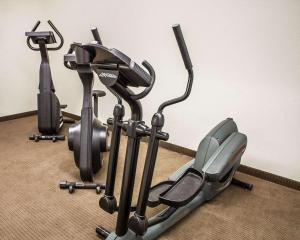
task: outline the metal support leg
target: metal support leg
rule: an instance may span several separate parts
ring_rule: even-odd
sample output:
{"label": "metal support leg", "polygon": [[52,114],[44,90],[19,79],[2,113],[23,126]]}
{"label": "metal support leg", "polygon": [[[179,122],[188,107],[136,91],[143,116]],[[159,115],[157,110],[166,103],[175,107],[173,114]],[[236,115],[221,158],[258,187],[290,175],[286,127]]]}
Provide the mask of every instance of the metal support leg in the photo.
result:
{"label": "metal support leg", "polygon": [[234,185],[238,186],[247,190],[251,191],[253,187],[253,184],[250,184],[237,179],[233,178],[231,183]]}

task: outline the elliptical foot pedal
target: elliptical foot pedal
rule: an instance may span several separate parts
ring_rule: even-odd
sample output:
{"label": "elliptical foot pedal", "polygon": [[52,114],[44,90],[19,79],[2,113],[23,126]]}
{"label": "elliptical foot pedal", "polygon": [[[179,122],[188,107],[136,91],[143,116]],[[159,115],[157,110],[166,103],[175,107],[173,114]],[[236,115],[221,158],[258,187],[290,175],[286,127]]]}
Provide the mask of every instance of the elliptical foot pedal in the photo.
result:
{"label": "elliptical foot pedal", "polygon": [[63,135],[31,135],[33,136],[29,136],[29,140],[33,140],[33,141],[37,142],[41,140],[53,140],[51,141],[55,142],[59,140],[63,140],[61,141],[65,140],[65,136]]}
{"label": "elliptical foot pedal", "polygon": [[99,194],[105,189],[105,185],[104,184],[92,183],[74,182],[62,181],[60,181],[59,185],[60,189],[68,189],[70,194],[74,193],[75,191],[75,189],[95,189],[96,193]]}
{"label": "elliptical foot pedal", "polygon": [[168,189],[174,184],[174,181],[163,181],[152,187],[151,188],[149,194],[148,201],[147,205],[150,207],[155,207],[161,204],[159,197],[161,193],[165,192]]}
{"label": "elliptical foot pedal", "polygon": [[195,198],[195,196],[199,193],[202,188],[204,184],[204,175],[200,172],[193,168],[188,168],[185,173],[176,181],[164,192],[160,194],[159,198],[160,202],[166,205],[173,207],[180,207],[185,205]]}

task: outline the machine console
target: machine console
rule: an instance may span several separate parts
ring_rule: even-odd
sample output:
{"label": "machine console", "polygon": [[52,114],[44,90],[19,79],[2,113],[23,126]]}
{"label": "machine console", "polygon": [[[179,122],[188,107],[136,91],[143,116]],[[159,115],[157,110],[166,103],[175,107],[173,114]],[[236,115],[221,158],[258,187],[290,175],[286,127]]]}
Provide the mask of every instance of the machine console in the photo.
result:
{"label": "machine console", "polygon": [[90,43],[91,44],[76,44],[76,51],[75,49],[76,60],[78,64],[90,64],[93,69],[98,75],[101,81],[106,85],[113,85],[116,81],[124,86],[141,87],[150,87],[152,80],[151,76],[136,63],[129,58],[129,57],[118,50],[111,48],[112,49],[107,48],[102,45]]}

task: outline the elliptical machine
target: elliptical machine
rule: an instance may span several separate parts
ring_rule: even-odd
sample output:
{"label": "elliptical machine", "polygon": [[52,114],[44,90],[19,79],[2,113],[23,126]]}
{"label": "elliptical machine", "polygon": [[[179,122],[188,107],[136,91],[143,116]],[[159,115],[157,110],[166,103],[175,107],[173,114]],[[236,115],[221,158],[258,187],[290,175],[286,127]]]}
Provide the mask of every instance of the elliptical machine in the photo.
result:
{"label": "elliptical machine", "polygon": [[[108,187],[114,183],[115,173],[108,172],[105,194],[99,201],[100,207],[109,213],[118,212],[116,228],[115,232],[110,232],[102,227],[96,227],[97,236],[107,239],[127,239],[155,239],[189,213],[205,202],[213,198],[232,183],[245,189],[251,190],[253,186],[232,178],[240,165],[241,157],[246,149],[247,137],[238,131],[237,126],[231,118],[224,120],[211,130],[201,142],[197,151],[196,158],[183,166],[170,176],[168,180],[151,187],[154,169],[158,151],[159,141],[167,141],[169,137],[168,133],[162,131],[165,120],[163,111],[166,107],[183,101],[190,95],[193,81],[193,74],[192,65],[184,39],[179,25],[174,25],[173,30],[189,77],[185,93],[181,96],[167,101],[161,104],[152,119],[150,129],[142,121],[134,119],[137,102],[133,100],[122,78],[117,78],[114,83],[114,89],[125,99],[130,98],[129,103],[133,112],[132,119],[121,125],[126,131],[128,139],[119,205],[119,207],[113,193]],[[137,205],[132,207],[132,197],[137,160],[139,145],[138,146],[140,136],[150,136]],[[147,207],[155,207],[163,203],[168,207],[148,220],[145,214]],[[125,80],[127,85],[135,83],[134,86],[142,86],[142,82],[137,83],[132,75]],[[94,58],[92,64],[98,74],[103,71],[103,67],[96,63],[97,58]],[[97,53],[98,58],[101,54],[98,47],[89,45],[86,50]],[[116,170],[116,163],[109,162],[109,166],[113,165]],[[136,211],[130,219],[130,211]],[[109,84],[100,78],[105,85]]]}
{"label": "elliptical machine", "polygon": [[[36,32],[36,30],[40,24],[40,21],[38,21],[30,32],[26,32],[24,36],[27,36],[27,44],[30,49],[36,51],[40,51],[41,55],[41,60],[39,78],[39,93],[37,98],[38,102],[38,128],[41,135],[33,135],[28,138],[37,142],[37,141],[42,140],[51,140],[54,142],[58,140],[64,140],[66,136],[62,135],[57,135],[62,126],[64,122],[75,122],[72,120],[64,120],[62,114],[61,109],[67,108],[67,105],[61,105],[56,95],[51,73],[49,62],[48,51],[53,51],[58,50],[64,45],[64,40],[61,34],[58,30],[50,20],[48,20],[48,23],[60,39],[59,45],[55,47],[47,47],[48,44],[52,44],[56,43],[55,37],[52,31],[42,31]],[[39,44],[39,47],[35,47],[31,45],[31,41],[35,44]]]}
{"label": "elliptical machine", "polygon": [[[247,189],[252,190],[252,185],[233,179],[234,174],[240,164],[241,157],[245,150],[248,138],[243,134],[238,132],[237,127],[232,119],[227,119],[219,124],[201,141],[197,153],[196,158],[183,166],[170,176],[168,180],[152,187],[151,184],[160,140],[167,141],[169,137],[168,133],[162,131],[165,120],[163,113],[165,107],[185,100],[190,94],[193,81],[193,75],[192,64],[179,25],[174,25],[173,28],[189,78],[186,90],[182,96],[162,103],[153,116],[150,129],[142,120],[142,106],[139,100],[144,97],[150,92],[155,80],[155,72],[149,63],[142,62],[149,73],[145,71],[127,56],[118,50],[107,48],[97,43],[83,44],[77,44],[74,48],[76,55],[75,61],[83,72],[95,71],[101,81],[107,88],[112,90],[129,104],[131,111],[131,118],[127,121],[123,121],[124,109],[122,110],[119,118],[115,117],[110,121],[113,125],[113,132],[111,142],[111,149],[108,166],[108,171],[104,196],[100,199],[99,204],[102,209],[110,213],[118,212],[116,228],[115,232],[110,232],[100,226],[96,228],[97,236],[110,240],[119,240],[155,239],[189,213],[206,201],[210,200],[232,183]],[[149,141],[137,206],[132,206],[132,197],[139,149],[140,139],[149,135]],[[118,144],[122,128],[128,137],[119,204],[114,196],[114,192],[117,164]],[[148,220],[145,213],[147,207],[154,207],[164,203],[167,208]],[[136,94],[128,87],[146,87],[141,93]],[[134,215],[130,218],[130,213],[135,211]]]}
{"label": "elliptical machine", "polygon": [[[69,50],[68,54],[64,55],[64,64],[68,69],[77,70],[83,86],[83,103],[81,113],[81,120],[73,125],[69,128],[68,142],[69,150],[73,151],[75,163],[80,170],[80,176],[82,181],[93,182],[93,175],[97,173],[101,168],[103,164],[103,152],[108,151],[107,138],[108,140],[108,130],[106,126],[102,124],[98,117],[98,98],[106,95],[105,91],[93,90],[94,80],[93,72],[83,70],[80,62],[76,62],[76,59],[81,57],[79,53],[75,54],[74,51],[76,44],[73,44]],[[68,189],[71,194],[77,189],[95,189],[98,195],[105,186],[102,184],[92,183],[74,182],[60,181],[60,189]],[[97,28],[93,28],[92,32],[96,42],[102,44]],[[92,102],[92,97],[94,101],[94,105]]]}

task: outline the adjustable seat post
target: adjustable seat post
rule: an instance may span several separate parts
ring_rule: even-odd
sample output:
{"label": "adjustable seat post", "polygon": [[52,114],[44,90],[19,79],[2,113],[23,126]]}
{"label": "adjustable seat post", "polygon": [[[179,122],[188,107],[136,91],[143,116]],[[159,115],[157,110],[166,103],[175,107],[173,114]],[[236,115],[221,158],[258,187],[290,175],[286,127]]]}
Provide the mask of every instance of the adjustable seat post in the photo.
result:
{"label": "adjustable seat post", "polygon": [[94,113],[96,117],[97,119],[98,117],[98,98],[96,94],[94,95],[93,93],[94,103]]}
{"label": "adjustable seat post", "polygon": [[107,94],[103,91],[99,90],[93,90],[92,93],[93,98],[94,102],[94,113],[96,117],[97,119],[98,117],[98,98],[101,97],[105,96]]}

